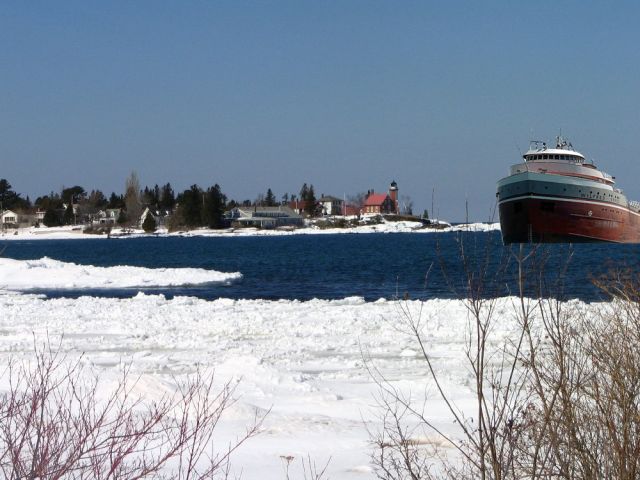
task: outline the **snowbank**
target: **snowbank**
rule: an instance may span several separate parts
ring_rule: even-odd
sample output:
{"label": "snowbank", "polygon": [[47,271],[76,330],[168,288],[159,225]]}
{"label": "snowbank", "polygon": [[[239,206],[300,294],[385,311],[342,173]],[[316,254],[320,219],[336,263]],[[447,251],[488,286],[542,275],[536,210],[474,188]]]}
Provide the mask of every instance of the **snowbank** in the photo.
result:
{"label": "snowbank", "polygon": [[483,232],[494,231],[500,231],[500,223],[498,222],[496,223],[476,223],[462,224],[456,225],[443,229],[444,232],[459,231]]}
{"label": "snowbank", "polygon": [[[85,358],[107,381],[116,377],[121,362],[130,363],[133,374],[141,376],[139,391],[149,400],[195,369],[196,365],[215,368],[217,384],[240,377],[240,399],[220,424],[217,441],[222,446],[252,421],[253,409],[271,410],[261,434],[244,445],[233,457],[234,473],[250,479],[280,480],[284,477],[281,457],[293,456],[292,478],[302,478],[299,460],[309,454],[319,466],[331,458],[327,477],[336,480],[375,478],[369,466],[370,443],[367,428],[374,431],[381,425],[373,396],[379,391],[363,366],[363,353],[371,357],[382,374],[401,392],[426,397],[425,411],[436,426],[447,432],[458,431],[427,378],[427,370],[413,339],[402,330],[403,308],[411,315],[422,315],[426,343],[444,387],[458,407],[471,409],[473,380],[463,358],[467,339],[467,310],[460,300],[409,301],[400,305],[392,301],[367,302],[358,297],[332,301],[202,300],[183,296],[167,300],[164,296],[139,294],[131,299],[94,298],[90,297],[47,299],[32,294],[0,293],[0,366],[7,363],[9,356],[30,358],[34,342],[49,337],[55,346],[63,334],[61,346],[73,356],[85,351]],[[496,305],[491,342],[500,342],[514,334],[513,299],[503,298]]]}
{"label": "snowbank", "polygon": [[[360,234],[383,233],[437,233],[466,230],[471,231],[491,231],[500,229],[499,223],[474,223],[435,228],[424,228],[420,222],[401,221],[397,222],[385,222],[375,225],[363,225],[351,228],[333,228],[321,229],[313,226],[292,230],[265,230],[250,228],[219,230],[201,229],[179,232],[168,233],[165,229],[159,229],[153,236],[214,237],[279,236],[290,235],[321,234]],[[98,235],[84,234],[76,227],[69,227],[51,228],[41,227],[16,230],[18,234],[11,234],[0,235],[0,241],[45,239],[43,240],[62,239],[106,239],[107,235]],[[147,237],[151,235],[136,229],[124,234],[117,228],[111,232],[111,238],[126,238]]]}
{"label": "snowbank", "polygon": [[74,289],[91,288],[95,289],[173,287],[191,285],[217,283],[229,283],[243,278],[240,273],[226,273],[196,268],[148,268],[128,266],[100,267],[58,261],[46,257],[36,260],[17,260],[0,257],[0,289],[24,290],[33,289]]}

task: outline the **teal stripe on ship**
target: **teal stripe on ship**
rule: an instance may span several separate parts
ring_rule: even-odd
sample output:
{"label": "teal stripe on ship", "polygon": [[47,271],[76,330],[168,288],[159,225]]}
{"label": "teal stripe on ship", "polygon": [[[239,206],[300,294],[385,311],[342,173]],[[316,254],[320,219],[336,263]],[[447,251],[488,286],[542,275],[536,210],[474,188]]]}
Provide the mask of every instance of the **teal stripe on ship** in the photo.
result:
{"label": "teal stripe on ship", "polygon": [[504,178],[498,182],[498,200],[503,201],[513,197],[517,197],[525,195],[540,195],[569,198],[602,201],[618,205],[627,208],[627,200],[625,195],[597,182],[573,177],[529,172],[525,172]]}

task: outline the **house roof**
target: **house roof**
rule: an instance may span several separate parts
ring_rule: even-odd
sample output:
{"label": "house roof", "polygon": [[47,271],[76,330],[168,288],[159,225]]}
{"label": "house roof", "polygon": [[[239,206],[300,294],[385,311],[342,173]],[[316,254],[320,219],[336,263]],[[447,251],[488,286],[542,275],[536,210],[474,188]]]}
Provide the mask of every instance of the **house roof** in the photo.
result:
{"label": "house roof", "polygon": [[364,206],[378,206],[383,204],[389,195],[385,194],[371,193],[373,194],[369,195],[365,201]]}
{"label": "house roof", "polygon": [[327,195],[329,196],[324,196],[319,199],[319,202],[343,202],[343,200],[339,198],[333,196]]}
{"label": "house roof", "polygon": [[262,216],[275,217],[273,216],[283,217],[302,218],[297,213],[287,206],[275,206],[271,207],[263,206],[253,206],[249,207],[235,207],[235,209],[245,217],[253,217],[253,218]]}

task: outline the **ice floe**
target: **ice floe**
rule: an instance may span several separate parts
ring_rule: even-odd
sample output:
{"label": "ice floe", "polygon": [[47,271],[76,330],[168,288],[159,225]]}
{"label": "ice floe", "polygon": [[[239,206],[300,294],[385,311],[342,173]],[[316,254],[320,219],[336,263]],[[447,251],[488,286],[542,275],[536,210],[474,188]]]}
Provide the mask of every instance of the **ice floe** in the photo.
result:
{"label": "ice floe", "polygon": [[240,272],[228,273],[198,268],[149,268],[129,266],[120,266],[102,267],[64,262],[45,257],[35,260],[17,260],[0,257],[0,289],[24,290],[35,289],[101,289],[171,287],[217,283],[228,283],[242,279]]}
{"label": "ice floe", "polygon": [[[406,315],[420,315],[425,343],[444,388],[458,407],[472,409],[472,376],[464,359],[468,338],[469,313],[462,300],[388,301],[365,302],[357,296],[342,300],[280,301],[220,299],[213,301],[184,297],[168,298],[141,293],[127,299],[85,297],[48,299],[34,294],[7,292],[0,294],[0,368],[11,357],[29,358],[33,353],[34,336],[38,343],[46,338],[73,356],[84,352],[84,359],[107,381],[116,378],[120,364],[130,364],[134,375],[140,375],[139,390],[148,400],[171,386],[173,382],[193,372],[197,365],[215,370],[217,384],[239,378],[239,400],[220,425],[216,441],[222,446],[251,422],[254,408],[263,412],[271,409],[260,435],[243,446],[233,458],[234,475],[269,480],[284,479],[282,457],[293,456],[291,478],[303,478],[299,462],[308,455],[320,465],[330,459],[328,478],[339,480],[375,478],[369,465],[371,446],[367,429],[376,430],[380,421],[374,399],[378,390],[364,366],[364,358],[371,358],[375,366],[399,391],[422,398],[427,416],[446,433],[457,429],[428,379],[427,367],[414,340],[401,328]],[[504,298],[497,301],[491,339],[496,345],[513,335],[517,328],[513,315],[513,298]]]}

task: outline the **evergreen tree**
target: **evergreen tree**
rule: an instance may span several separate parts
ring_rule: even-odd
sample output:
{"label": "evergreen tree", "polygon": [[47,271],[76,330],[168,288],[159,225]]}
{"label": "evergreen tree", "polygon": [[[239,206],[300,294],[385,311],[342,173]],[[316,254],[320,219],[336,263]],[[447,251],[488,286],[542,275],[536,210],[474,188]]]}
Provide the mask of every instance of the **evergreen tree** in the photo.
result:
{"label": "evergreen tree", "polygon": [[144,190],[141,195],[141,201],[144,206],[149,206],[155,209],[159,207],[159,199],[160,191],[158,185],[156,185],[152,188],[148,188],[150,187],[145,186]]}
{"label": "evergreen tree", "polygon": [[202,223],[202,207],[204,202],[203,193],[198,185],[194,184],[189,190],[185,190],[179,197],[178,201],[180,205],[181,214],[185,226],[190,228],[199,227]]}
{"label": "evergreen tree", "polygon": [[108,202],[106,198],[103,193],[99,190],[92,190],[87,199],[89,204],[93,209],[98,210],[106,208]]}
{"label": "evergreen tree", "polygon": [[116,220],[119,225],[123,226],[127,223],[128,219],[126,212],[123,210],[121,210],[117,219],[118,220]]}
{"label": "evergreen tree", "polygon": [[10,183],[5,179],[0,179],[0,198],[1,208],[5,210],[15,208],[19,206],[21,201],[20,195],[13,191]]}
{"label": "evergreen tree", "polygon": [[157,227],[155,219],[151,212],[148,212],[142,224],[142,226],[143,230],[147,233],[154,233]]}
{"label": "evergreen tree", "polygon": [[153,195],[152,190],[150,190],[148,186],[145,186],[144,190],[142,191],[140,196],[141,204],[144,206],[148,206],[153,205]]}
{"label": "evergreen tree", "polygon": [[265,198],[265,205],[269,207],[276,206],[276,201],[275,196],[270,188],[268,188]]}
{"label": "evergreen tree", "polygon": [[46,210],[53,209],[51,210],[59,209],[63,207],[61,197],[56,193],[52,192],[48,195],[43,196],[36,199],[35,204],[39,209]]}
{"label": "evergreen tree", "polygon": [[299,193],[300,200],[304,202],[306,199],[308,195],[308,187],[306,183],[304,183]]}
{"label": "evergreen tree", "polygon": [[86,198],[86,192],[83,187],[77,185],[69,188],[63,188],[61,196],[63,202],[68,204],[73,203],[77,203],[82,199]]}
{"label": "evergreen tree", "polygon": [[118,208],[123,209],[125,206],[123,197],[120,195],[118,195],[114,192],[112,192],[110,196],[109,201],[106,207],[110,209],[114,209]]}
{"label": "evergreen tree", "polygon": [[316,199],[313,185],[310,185],[306,193],[306,197],[302,198],[305,203],[305,213],[310,216],[315,216],[316,212]]}
{"label": "evergreen tree", "polygon": [[162,187],[160,191],[159,198],[159,207],[162,209],[171,211],[174,207],[176,202],[175,195],[170,183],[168,183]]}
{"label": "evergreen tree", "polygon": [[286,193],[282,196],[282,205],[285,206],[289,204],[289,195],[290,194]]}
{"label": "evergreen tree", "polygon": [[63,223],[66,225],[70,225],[74,224],[75,218],[73,207],[72,203],[68,203],[67,207],[65,210],[63,217]]}
{"label": "evergreen tree", "polygon": [[43,218],[43,224],[48,227],[51,227],[60,226],[61,224],[59,217],[55,210],[51,208],[48,208],[45,213],[44,217]]}
{"label": "evergreen tree", "polygon": [[208,189],[205,195],[205,199],[202,214],[203,224],[209,228],[216,229],[223,227],[223,217],[225,209],[226,199],[218,184]]}

